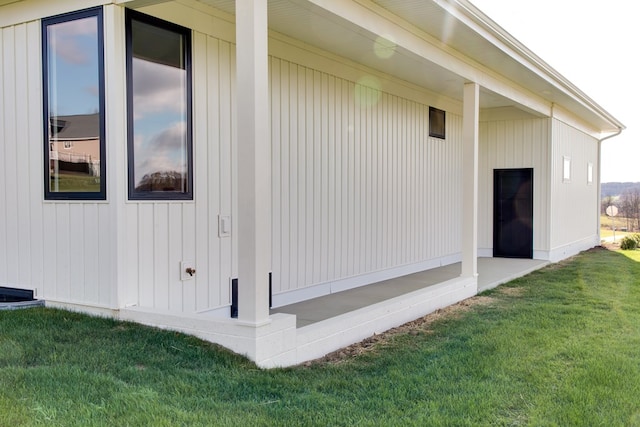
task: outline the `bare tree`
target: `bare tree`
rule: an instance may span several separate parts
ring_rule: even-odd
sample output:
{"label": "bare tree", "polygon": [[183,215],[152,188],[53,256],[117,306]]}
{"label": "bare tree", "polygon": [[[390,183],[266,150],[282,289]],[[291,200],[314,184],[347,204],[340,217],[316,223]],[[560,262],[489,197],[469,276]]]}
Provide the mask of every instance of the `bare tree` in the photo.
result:
{"label": "bare tree", "polygon": [[624,192],[621,196],[619,202],[619,207],[624,215],[631,223],[629,228],[640,229],[640,189],[631,189]]}

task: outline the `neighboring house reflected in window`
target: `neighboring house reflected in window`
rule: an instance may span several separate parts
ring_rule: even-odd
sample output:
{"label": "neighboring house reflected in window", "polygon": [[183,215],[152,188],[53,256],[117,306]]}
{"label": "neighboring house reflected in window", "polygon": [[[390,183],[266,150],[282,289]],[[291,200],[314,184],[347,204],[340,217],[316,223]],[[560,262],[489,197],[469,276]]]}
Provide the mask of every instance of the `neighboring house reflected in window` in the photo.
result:
{"label": "neighboring house reflected in window", "polygon": [[105,149],[104,133],[104,97],[102,8],[95,8],[42,20],[44,105],[45,143],[45,199],[105,199],[105,166],[103,162]]}
{"label": "neighboring house reflected in window", "polygon": [[100,116],[96,114],[88,115],[60,116],[56,117],[56,125],[51,128],[56,130],[51,132],[50,141],[50,151],[56,155],[58,165],[54,165],[59,174],[69,174],[84,175],[94,178],[94,185],[98,186],[100,175],[100,138],[98,133]]}
{"label": "neighboring house reflected in window", "polygon": [[128,108],[129,199],[192,199],[191,93],[190,46],[190,30],[140,13],[127,10],[127,56]]}

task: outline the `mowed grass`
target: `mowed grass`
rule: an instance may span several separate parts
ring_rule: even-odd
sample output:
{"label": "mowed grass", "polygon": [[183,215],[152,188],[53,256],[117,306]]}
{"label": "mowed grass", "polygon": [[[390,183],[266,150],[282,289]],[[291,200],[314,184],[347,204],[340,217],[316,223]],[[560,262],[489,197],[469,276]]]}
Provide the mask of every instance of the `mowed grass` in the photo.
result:
{"label": "mowed grass", "polygon": [[635,223],[635,219],[627,219],[626,217],[618,216],[614,218],[610,217],[606,215],[601,215],[600,218],[601,222],[600,235],[601,238],[605,238],[614,236],[613,225],[616,228],[615,233],[616,241],[618,237],[621,239],[628,235],[634,234],[634,231],[621,231],[622,228],[632,230]]}
{"label": "mowed grass", "polygon": [[614,252],[595,250],[551,266],[482,295],[483,303],[441,317],[425,326],[390,336],[370,351],[335,364],[320,363],[284,369],[262,370],[243,358],[192,337],[121,322],[50,309],[36,309],[0,312],[0,425],[153,426],[186,425],[270,426],[388,426],[405,425],[432,426],[536,425],[579,426],[640,426],[640,252]]}
{"label": "mowed grass", "polygon": [[71,192],[100,192],[100,178],[86,175],[84,174],[68,174],[60,173],[58,177],[57,188],[55,178],[50,180],[50,187],[53,191],[56,187],[58,191]]}
{"label": "mowed grass", "polygon": [[615,231],[615,235],[612,230],[606,229],[608,230],[602,229],[601,230],[600,235],[601,239],[603,239],[611,237],[615,237],[616,241],[622,240],[626,236],[634,234],[634,233],[627,232]]}

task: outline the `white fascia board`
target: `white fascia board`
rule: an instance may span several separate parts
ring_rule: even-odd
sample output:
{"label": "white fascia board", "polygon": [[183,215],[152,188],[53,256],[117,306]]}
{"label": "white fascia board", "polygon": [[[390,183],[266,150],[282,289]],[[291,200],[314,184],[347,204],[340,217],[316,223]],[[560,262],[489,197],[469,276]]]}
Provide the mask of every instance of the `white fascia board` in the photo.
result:
{"label": "white fascia board", "polygon": [[578,117],[571,111],[560,105],[554,105],[552,111],[552,118],[558,120],[591,136],[598,139],[602,138],[601,131]]}
{"label": "white fascia board", "polygon": [[450,14],[509,55],[511,57],[578,103],[611,124],[615,128],[620,130],[625,129],[624,125],[566,78],[506,31],[467,0],[434,0]]}

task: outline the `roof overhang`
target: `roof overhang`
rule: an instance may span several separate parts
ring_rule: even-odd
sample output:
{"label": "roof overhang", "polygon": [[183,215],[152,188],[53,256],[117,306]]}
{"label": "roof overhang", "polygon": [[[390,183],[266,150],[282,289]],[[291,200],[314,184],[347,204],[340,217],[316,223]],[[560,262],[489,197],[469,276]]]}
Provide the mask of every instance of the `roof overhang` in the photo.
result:
{"label": "roof overhang", "polygon": [[[454,101],[461,102],[464,83],[472,80],[482,86],[480,105],[481,109],[499,109],[514,108],[538,116],[552,116],[555,104],[569,112],[600,135],[618,133],[625,126],[588,96],[466,0],[425,0],[421,1],[387,0],[269,0],[268,7],[270,30],[406,81]],[[235,7],[234,0],[198,0],[233,16]]]}
{"label": "roof overhang", "polygon": [[[487,58],[483,54],[483,49],[470,49],[468,44],[455,42],[452,46],[463,53],[483,63],[496,63],[502,65],[497,71],[516,83],[531,90],[548,101],[561,106],[571,111],[589,123],[594,125],[604,134],[616,134],[625,129],[624,125],[576,86],[511,35],[467,0],[451,0],[443,4],[448,13],[454,16],[467,28],[485,40],[482,44],[489,42],[492,46],[487,46]],[[402,3],[392,0],[388,3]],[[411,19],[411,14],[405,18]]]}

